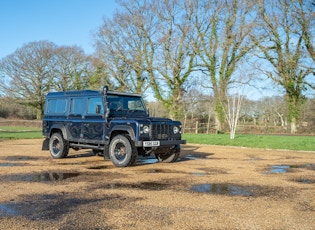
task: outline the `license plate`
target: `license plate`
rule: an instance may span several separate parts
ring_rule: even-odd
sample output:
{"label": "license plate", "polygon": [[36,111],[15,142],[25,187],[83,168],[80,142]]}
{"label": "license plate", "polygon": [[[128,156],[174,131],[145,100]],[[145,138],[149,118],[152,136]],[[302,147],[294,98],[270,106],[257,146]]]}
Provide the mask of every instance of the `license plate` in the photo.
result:
{"label": "license plate", "polygon": [[144,147],[151,147],[160,146],[160,141],[144,141],[143,144]]}

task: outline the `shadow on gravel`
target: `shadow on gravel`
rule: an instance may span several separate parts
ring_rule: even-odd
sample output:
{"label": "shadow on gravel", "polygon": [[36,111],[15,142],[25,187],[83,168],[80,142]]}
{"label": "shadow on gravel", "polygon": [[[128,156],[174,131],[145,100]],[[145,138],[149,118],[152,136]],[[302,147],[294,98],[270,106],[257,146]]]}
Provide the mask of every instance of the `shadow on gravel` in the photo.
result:
{"label": "shadow on gravel", "polygon": [[[30,195],[24,197],[23,201],[19,202],[0,203],[0,217],[17,216],[22,216],[27,218],[31,220],[56,220],[60,219],[63,215],[81,210],[86,214],[91,216],[91,218],[97,218],[98,213],[100,208],[110,208],[116,206],[112,206],[118,201],[119,202],[122,200],[129,202],[134,202],[137,198],[129,198],[116,195],[101,197],[103,198],[82,198],[72,197],[76,194],[69,194],[71,197],[67,197],[63,194],[58,195],[54,194],[36,196]],[[128,198],[130,201],[126,201]]]}

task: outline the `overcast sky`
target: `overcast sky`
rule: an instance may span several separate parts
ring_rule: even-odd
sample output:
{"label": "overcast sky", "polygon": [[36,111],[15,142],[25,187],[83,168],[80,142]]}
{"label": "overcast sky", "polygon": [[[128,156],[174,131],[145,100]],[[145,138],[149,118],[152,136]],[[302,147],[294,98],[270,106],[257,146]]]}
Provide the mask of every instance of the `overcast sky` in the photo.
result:
{"label": "overcast sky", "polygon": [[82,48],[88,55],[94,52],[93,44],[93,39],[92,33],[96,31],[98,27],[102,26],[103,17],[111,17],[115,11],[117,5],[114,0],[0,0],[0,59],[12,53],[17,49],[30,42],[45,40],[51,41],[58,45],[76,45]]}

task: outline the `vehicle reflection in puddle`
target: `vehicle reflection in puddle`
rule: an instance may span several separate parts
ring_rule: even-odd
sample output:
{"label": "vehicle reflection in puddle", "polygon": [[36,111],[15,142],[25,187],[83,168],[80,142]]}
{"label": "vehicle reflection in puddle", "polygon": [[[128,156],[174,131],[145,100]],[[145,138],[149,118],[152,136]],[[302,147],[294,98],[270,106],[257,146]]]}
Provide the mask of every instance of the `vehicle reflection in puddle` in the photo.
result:
{"label": "vehicle reflection in puddle", "polygon": [[59,181],[74,177],[76,177],[80,175],[79,173],[41,173],[39,174],[20,175],[13,176],[15,177],[11,178],[15,181],[19,181],[36,182],[46,182]]}
{"label": "vehicle reflection in puddle", "polygon": [[136,162],[137,165],[141,165],[150,164],[158,163],[158,160],[154,157],[139,157]]}
{"label": "vehicle reflection in puddle", "polygon": [[251,187],[242,187],[234,185],[222,184],[198,184],[191,187],[191,189],[192,191],[201,193],[205,193],[223,195],[242,196],[254,196],[254,193],[252,192],[253,188]]}

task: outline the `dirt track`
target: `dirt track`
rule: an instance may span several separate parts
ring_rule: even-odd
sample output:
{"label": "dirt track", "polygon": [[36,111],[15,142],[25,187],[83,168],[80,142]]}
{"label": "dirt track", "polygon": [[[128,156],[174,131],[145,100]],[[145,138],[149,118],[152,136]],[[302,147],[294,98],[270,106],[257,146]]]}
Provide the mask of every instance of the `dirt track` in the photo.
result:
{"label": "dirt track", "polygon": [[155,163],[154,159],[145,160],[139,159],[136,166],[125,168],[115,168],[110,161],[104,161],[102,157],[94,156],[88,151],[71,151],[67,159],[53,160],[47,152],[41,152],[41,140],[21,140],[9,141],[0,141],[0,229],[315,229],[315,152],[276,151],[255,149],[196,145],[185,145],[178,162],[170,164]]}

